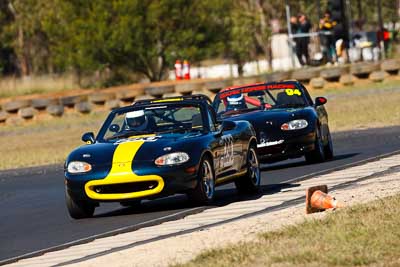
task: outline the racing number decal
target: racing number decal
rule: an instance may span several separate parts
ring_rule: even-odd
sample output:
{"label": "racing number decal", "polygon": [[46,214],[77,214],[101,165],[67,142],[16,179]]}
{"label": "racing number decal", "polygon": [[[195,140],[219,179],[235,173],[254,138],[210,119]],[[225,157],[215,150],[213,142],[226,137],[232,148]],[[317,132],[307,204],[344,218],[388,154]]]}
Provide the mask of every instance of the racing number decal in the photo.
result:
{"label": "racing number decal", "polygon": [[298,89],[286,89],[285,91],[288,96],[291,96],[296,95],[301,96],[301,91]]}
{"label": "racing number decal", "polygon": [[234,149],[233,145],[234,143],[233,138],[231,134],[227,134],[229,135],[222,136],[222,141],[224,145],[223,155],[222,156],[220,161],[221,167],[228,167],[233,165],[234,157]]}

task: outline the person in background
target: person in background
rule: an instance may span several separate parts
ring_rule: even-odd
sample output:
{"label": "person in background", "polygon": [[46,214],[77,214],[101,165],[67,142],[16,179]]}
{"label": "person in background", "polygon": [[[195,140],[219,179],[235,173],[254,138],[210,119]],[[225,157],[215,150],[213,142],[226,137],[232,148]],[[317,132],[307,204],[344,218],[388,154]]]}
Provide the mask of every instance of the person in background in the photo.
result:
{"label": "person in background", "polygon": [[[290,23],[291,31],[292,34],[296,34],[298,30],[298,20],[296,16],[292,16],[290,19]],[[293,51],[294,52],[292,53],[297,55],[297,44],[298,38],[294,37],[293,39],[293,43],[294,42],[292,47]]]}
{"label": "person in background", "polygon": [[[295,39],[296,45],[296,53],[299,61],[302,66],[310,64],[309,63],[309,56],[308,47],[310,40],[311,39],[307,36],[305,37],[299,37]],[[301,34],[307,34],[309,33],[311,28],[311,24],[305,14],[300,14],[298,17],[297,31],[294,33]]]}
{"label": "person in background", "polygon": [[382,31],[383,39],[382,37],[384,44],[384,49],[385,57],[388,57],[388,54],[390,45],[391,37],[391,33],[385,28],[384,27]]}
{"label": "person in background", "polygon": [[330,11],[327,10],[324,14],[324,16],[320,21],[319,27],[323,34],[321,36],[321,43],[323,47],[323,52],[325,59],[326,57],[327,62],[334,63],[336,59],[337,55],[336,56],[335,42],[333,33],[333,29],[337,22],[332,20]]}

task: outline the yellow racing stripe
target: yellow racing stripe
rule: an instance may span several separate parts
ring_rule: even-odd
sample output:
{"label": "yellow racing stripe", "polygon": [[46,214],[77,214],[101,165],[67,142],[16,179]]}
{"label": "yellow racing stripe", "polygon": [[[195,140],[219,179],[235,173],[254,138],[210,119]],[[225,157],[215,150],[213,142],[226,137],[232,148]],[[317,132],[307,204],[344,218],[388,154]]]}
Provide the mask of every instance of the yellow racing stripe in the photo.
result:
{"label": "yellow racing stripe", "polygon": [[[92,180],[85,184],[85,191],[89,198],[97,200],[121,200],[144,197],[160,193],[164,187],[164,181],[159,175],[153,175],[137,176],[132,170],[132,163],[137,152],[146,141],[138,139],[140,140],[129,140],[118,145],[114,153],[110,173],[104,179],[98,180]],[[138,182],[143,182],[146,181],[154,181],[158,182],[157,187],[143,191],[126,193],[101,194],[94,191],[94,187],[115,184],[120,184]],[[132,139],[143,137],[133,136]]]}

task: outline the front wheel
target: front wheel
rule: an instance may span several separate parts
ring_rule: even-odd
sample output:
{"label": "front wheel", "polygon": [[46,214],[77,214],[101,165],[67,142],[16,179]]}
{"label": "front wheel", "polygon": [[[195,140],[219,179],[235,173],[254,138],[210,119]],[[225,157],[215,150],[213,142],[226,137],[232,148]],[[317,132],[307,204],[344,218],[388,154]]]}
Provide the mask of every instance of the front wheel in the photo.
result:
{"label": "front wheel", "polygon": [[213,200],[215,191],[215,177],[214,172],[211,161],[208,156],[201,160],[199,167],[198,174],[198,181],[196,187],[188,192],[189,199],[197,204],[208,204]]}
{"label": "front wheel", "polygon": [[325,161],[325,154],[323,142],[321,134],[319,127],[317,127],[316,130],[316,137],[314,145],[314,150],[311,151],[306,153],[305,156],[307,162],[310,163],[317,163]]}
{"label": "front wheel", "polygon": [[70,195],[66,189],[66,205],[69,213],[72,218],[76,219],[80,219],[93,217],[94,212],[95,208],[95,205],[87,202],[83,201],[74,200]]}
{"label": "front wheel", "polygon": [[246,163],[247,167],[247,171],[245,175],[235,180],[235,184],[238,191],[238,192],[243,193],[254,193],[258,192],[260,188],[261,176],[258,157],[255,146],[253,144],[249,149],[247,155],[247,161]]}

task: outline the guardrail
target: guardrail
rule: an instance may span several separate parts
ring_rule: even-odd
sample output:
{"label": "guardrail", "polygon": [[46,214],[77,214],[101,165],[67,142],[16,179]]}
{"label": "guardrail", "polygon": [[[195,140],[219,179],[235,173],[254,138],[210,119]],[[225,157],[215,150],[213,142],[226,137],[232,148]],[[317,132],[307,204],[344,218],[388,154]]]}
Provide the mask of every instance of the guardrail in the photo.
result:
{"label": "guardrail", "polygon": [[400,67],[400,60],[392,59],[377,63],[373,62],[368,63],[364,62],[344,66],[309,68],[275,72],[261,75],[231,79],[198,79],[186,81],[170,81],[114,87],[105,89],[77,90],[51,94],[26,96],[0,100],[0,125],[11,125],[20,124],[26,121],[39,120],[45,117],[60,117],[69,112],[87,114],[97,110],[111,110],[124,105],[130,105],[133,101],[147,98],[166,97],[193,94],[205,94],[212,98],[220,89],[231,86],[259,82],[295,79],[307,84],[315,89],[322,89],[330,82],[338,82],[344,85],[351,85],[358,79],[368,79],[374,82],[379,82],[391,75],[399,75]]}

